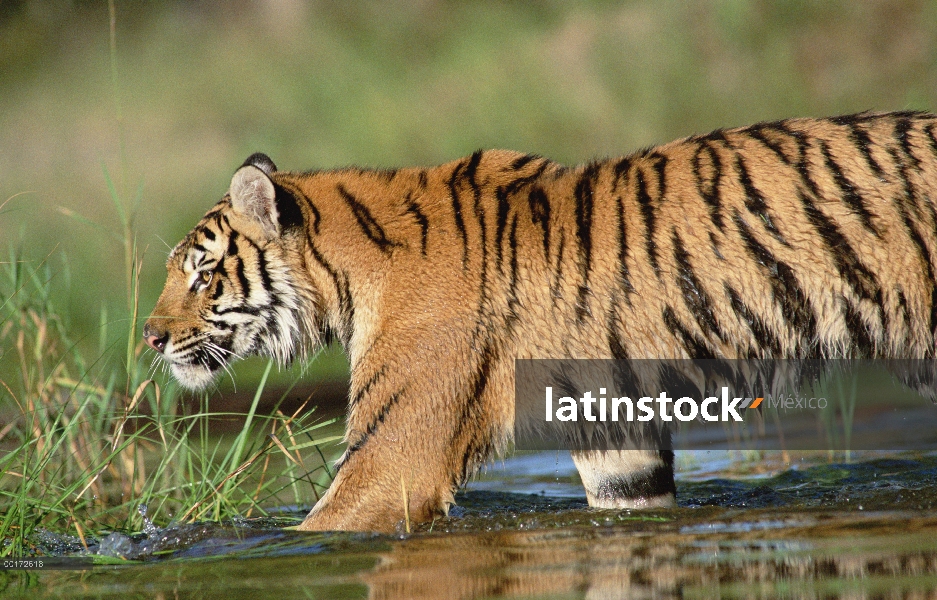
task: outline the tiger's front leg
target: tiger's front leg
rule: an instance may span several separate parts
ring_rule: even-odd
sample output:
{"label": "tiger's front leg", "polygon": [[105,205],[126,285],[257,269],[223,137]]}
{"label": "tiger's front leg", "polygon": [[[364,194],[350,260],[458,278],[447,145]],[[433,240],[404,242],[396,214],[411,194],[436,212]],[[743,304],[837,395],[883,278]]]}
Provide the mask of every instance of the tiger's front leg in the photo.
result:
{"label": "tiger's front leg", "polygon": [[347,530],[393,532],[403,530],[407,523],[420,523],[445,515],[453,501],[451,484],[441,461],[422,453],[418,456],[412,455],[402,436],[392,435],[350,455],[340,468],[328,491],[318,502],[298,528],[302,530]]}
{"label": "tiger's front leg", "polygon": [[[339,463],[337,475],[326,494],[319,501],[299,528],[305,530],[369,530],[387,532],[402,531],[408,518],[412,525],[446,515],[454,500],[454,492],[495,452],[504,451],[513,423],[513,364],[509,360],[472,362],[473,355],[454,336],[442,339],[431,340],[439,346],[418,356],[396,354],[395,359],[359,366],[352,374],[351,410],[348,418],[347,449]],[[436,358],[449,355],[453,366],[442,370]]]}

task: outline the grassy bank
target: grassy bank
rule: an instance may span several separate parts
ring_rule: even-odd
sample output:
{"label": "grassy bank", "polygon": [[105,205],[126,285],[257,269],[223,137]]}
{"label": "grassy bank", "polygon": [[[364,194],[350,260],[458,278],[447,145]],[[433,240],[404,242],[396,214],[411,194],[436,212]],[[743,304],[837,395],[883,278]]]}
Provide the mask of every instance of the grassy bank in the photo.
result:
{"label": "grassy bank", "polygon": [[[309,400],[287,415],[276,407],[264,415],[256,412],[273,364],[267,363],[246,414],[214,413],[208,410],[209,394],[203,394],[197,403],[184,402],[173,382],[163,387],[152,377],[161,364],[153,353],[145,351],[138,334],[140,265],[133,224],[137,203],[125,203],[105,172],[114,207],[121,219],[127,287],[126,313],[114,319],[102,308],[96,350],[89,341],[71,336],[67,318],[55,307],[53,289],[68,272],[69,258],[56,253],[34,263],[13,247],[0,266],[0,399],[0,552],[0,556],[21,556],[43,552],[36,542],[43,529],[74,536],[85,548],[109,531],[139,532],[146,522],[163,523],[263,515],[270,507],[311,505],[331,479],[327,458],[320,445],[338,440],[325,432],[331,421],[316,422]],[[241,428],[229,436],[213,435],[209,429],[210,420],[224,417],[239,420]]]}

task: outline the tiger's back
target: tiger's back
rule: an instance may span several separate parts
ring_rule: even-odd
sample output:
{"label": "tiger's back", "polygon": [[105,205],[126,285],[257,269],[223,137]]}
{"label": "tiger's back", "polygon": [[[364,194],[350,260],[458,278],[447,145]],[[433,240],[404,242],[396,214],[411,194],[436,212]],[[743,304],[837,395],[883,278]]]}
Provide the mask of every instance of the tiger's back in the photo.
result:
{"label": "tiger's back", "polygon": [[[859,116],[834,120],[796,120],[721,131],[676,142],[615,161],[605,161],[537,179],[503,201],[502,186],[491,186],[482,213],[507,215],[489,220],[508,224],[508,239],[524,239],[523,248],[506,242],[497,225],[489,225],[495,278],[517,263],[530,270],[501,282],[502,314],[509,316],[521,309],[531,330],[516,340],[521,356],[627,357],[816,357],[820,356],[933,357],[937,304],[935,277],[937,219],[933,191],[937,182],[937,146],[934,119],[921,115]],[[520,280],[528,289],[518,290],[514,280]],[[483,255],[477,270],[487,270]]]}
{"label": "tiger's back", "polygon": [[[172,253],[168,285],[153,314],[172,316],[164,326],[152,318],[145,333],[173,364],[199,365],[170,341],[199,326],[200,313],[217,333],[204,335],[226,351],[242,353],[274,348],[312,346],[328,331],[343,342],[352,366],[346,450],[335,482],[304,523],[307,528],[392,528],[403,516],[399,490],[409,490],[409,515],[422,520],[446,509],[454,491],[481,464],[510,440],[513,423],[513,362],[515,358],[784,357],[934,357],[937,319],[937,206],[937,119],[921,112],[780,121],[696,136],[620,158],[569,169],[538,156],[490,150],[436,168],[389,171],[344,170],[298,173],[276,171],[269,159],[253,157],[235,175],[230,193]],[[597,506],[635,506],[673,503],[672,453],[634,451],[576,455],[590,502]],[[252,314],[269,315],[252,340],[240,340]],[[272,314],[292,315],[295,326],[270,326]],[[191,258],[214,243],[218,257]],[[199,271],[215,268],[198,292]],[[240,266],[218,275],[226,260]],[[171,293],[174,269],[180,282]]]}

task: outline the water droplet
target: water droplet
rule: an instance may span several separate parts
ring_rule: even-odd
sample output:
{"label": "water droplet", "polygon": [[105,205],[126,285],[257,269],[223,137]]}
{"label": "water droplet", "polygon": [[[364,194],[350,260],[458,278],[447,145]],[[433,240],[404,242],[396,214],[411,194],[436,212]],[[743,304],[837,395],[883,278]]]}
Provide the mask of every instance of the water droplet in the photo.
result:
{"label": "water droplet", "polygon": [[143,520],[143,532],[148,537],[153,537],[159,534],[160,531],[147,517],[148,508],[146,504],[140,504],[137,509]]}

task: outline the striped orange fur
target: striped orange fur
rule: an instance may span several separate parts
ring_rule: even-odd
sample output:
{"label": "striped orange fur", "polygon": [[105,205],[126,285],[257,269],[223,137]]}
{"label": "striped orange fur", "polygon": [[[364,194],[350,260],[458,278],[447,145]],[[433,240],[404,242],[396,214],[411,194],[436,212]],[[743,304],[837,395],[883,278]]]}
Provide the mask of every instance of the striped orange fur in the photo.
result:
{"label": "striped orange fur", "polygon": [[[143,331],[148,343],[163,355],[182,384],[201,388],[233,357],[259,352],[286,361],[334,336],[351,359],[351,382],[345,451],[334,483],[303,523],[302,529],[394,529],[404,517],[400,485],[408,491],[410,520],[421,521],[446,512],[454,493],[479,466],[509,443],[513,424],[513,360],[517,358],[782,357],[934,357],[937,312],[937,116],[906,112],[779,121],[695,136],[619,158],[568,168],[542,157],[500,150],[482,151],[435,168],[279,172],[267,156],[254,155],[235,173],[230,191],[171,252],[166,287]],[[672,452],[574,453],[591,504],[608,507],[669,505],[674,500]]]}

